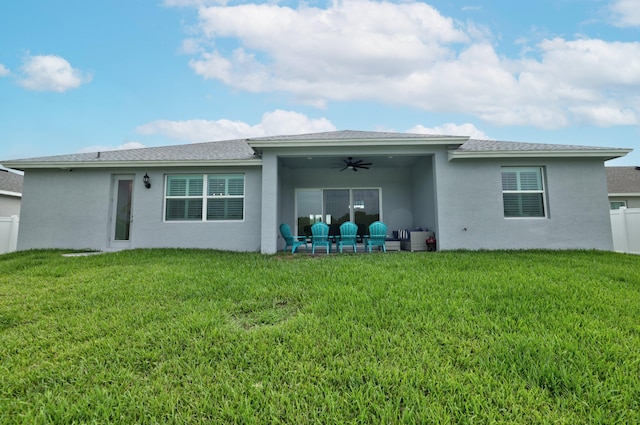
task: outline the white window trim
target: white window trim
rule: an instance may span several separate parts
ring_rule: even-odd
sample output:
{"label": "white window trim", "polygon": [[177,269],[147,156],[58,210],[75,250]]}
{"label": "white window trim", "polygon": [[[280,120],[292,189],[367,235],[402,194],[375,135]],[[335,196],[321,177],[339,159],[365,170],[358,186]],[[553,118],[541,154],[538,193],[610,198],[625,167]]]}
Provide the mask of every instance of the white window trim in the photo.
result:
{"label": "white window trim", "polygon": [[[166,174],[164,179],[163,198],[163,222],[168,223],[237,223],[245,221],[246,211],[246,202],[243,202],[242,219],[224,220],[207,220],[207,205],[209,199],[245,199],[246,195],[246,175],[243,173],[178,173],[174,174]],[[201,220],[167,220],[167,213],[166,211],[168,199],[202,199]],[[202,188],[202,194],[198,196],[171,196],[167,195],[168,178],[173,176],[201,176],[203,180]],[[243,195],[208,195],[208,182],[209,176],[242,176],[243,180]]]}
{"label": "white window trim", "polygon": [[[502,190],[501,192],[502,196],[503,218],[507,220],[542,220],[547,219],[549,215],[548,212],[545,168],[542,166],[500,166],[500,177],[502,180],[502,172],[508,169],[515,169],[519,170],[532,169],[537,169],[540,174],[542,189],[540,190]],[[528,194],[526,193],[542,194],[542,197],[544,216],[504,216],[504,194]]]}

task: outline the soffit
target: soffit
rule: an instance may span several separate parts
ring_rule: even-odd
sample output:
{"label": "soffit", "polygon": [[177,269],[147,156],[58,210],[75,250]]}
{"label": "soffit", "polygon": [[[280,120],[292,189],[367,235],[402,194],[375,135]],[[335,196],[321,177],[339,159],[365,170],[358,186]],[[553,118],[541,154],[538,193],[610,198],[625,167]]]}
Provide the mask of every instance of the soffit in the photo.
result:
{"label": "soffit", "polygon": [[383,168],[395,168],[410,167],[415,164],[420,157],[419,156],[371,155],[350,155],[348,156],[315,156],[293,157],[280,157],[279,160],[281,165],[286,168],[297,169],[342,169],[345,165],[344,160],[351,156],[354,161],[361,160],[372,163],[370,169]]}

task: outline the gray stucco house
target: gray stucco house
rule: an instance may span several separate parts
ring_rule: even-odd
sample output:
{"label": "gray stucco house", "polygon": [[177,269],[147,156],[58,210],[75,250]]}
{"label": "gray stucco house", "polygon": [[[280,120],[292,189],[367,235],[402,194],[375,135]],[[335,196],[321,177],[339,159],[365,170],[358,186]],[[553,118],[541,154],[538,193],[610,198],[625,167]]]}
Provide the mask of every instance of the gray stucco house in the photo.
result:
{"label": "gray stucco house", "polygon": [[609,199],[611,209],[617,209],[621,207],[632,208],[640,208],[640,167],[628,166],[613,166],[611,167],[606,167],[606,171]]}
{"label": "gray stucco house", "polygon": [[17,173],[11,170],[0,168],[0,217],[9,217],[20,214],[23,180],[23,175]]}
{"label": "gray stucco house", "polygon": [[[284,245],[278,234],[279,223],[288,223],[297,235],[306,232],[311,223],[321,220],[333,225],[349,218],[362,226],[375,219],[383,220],[390,230],[426,228],[435,232],[439,249],[613,249],[604,161],[626,155],[631,149],[473,140],[466,137],[374,132],[338,131],[323,133],[247,139],[173,146],[78,154],[7,161],[3,165],[25,171],[18,249],[47,248],[95,249],[102,250],[156,247],[185,247],[274,253]],[[371,163],[365,168],[352,167]]]}

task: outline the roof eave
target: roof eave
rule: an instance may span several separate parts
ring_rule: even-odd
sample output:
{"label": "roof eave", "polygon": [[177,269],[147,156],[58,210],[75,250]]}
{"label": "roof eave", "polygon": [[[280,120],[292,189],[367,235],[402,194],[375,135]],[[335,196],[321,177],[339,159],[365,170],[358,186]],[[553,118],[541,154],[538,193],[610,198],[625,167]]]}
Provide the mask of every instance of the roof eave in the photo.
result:
{"label": "roof eave", "polygon": [[150,168],[173,167],[209,167],[213,166],[220,167],[247,166],[262,166],[262,159],[245,159],[243,160],[205,160],[153,161],[98,161],[94,162],[80,161],[44,161],[22,162],[5,162],[5,166],[22,171],[32,169],[70,169],[113,168],[138,168],[143,167]]}
{"label": "roof eave", "polygon": [[531,150],[527,151],[521,150],[513,150],[509,151],[505,150],[495,151],[470,151],[448,150],[448,156],[449,161],[457,159],[501,158],[598,158],[602,158],[604,161],[622,157],[632,151],[632,149],[613,149],[609,150],[595,149],[586,149],[584,150],[561,150],[547,151]]}
{"label": "roof eave", "polygon": [[640,192],[611,192],[613,193],[608,193],[608,196],[611,197],[640,197]]}
{"label": "roof eave", "polygon": [[443,145],[462,144],[470,138],[462,135],[461,137],[413,138],[382,138],[378,139],[374,138],[350,139],[315,139],[293,140],[257,140],[247,139],[247,143],[254,149],[273,148],[279,148],[284,147],[288,148],[297,147],[317,147],[321,148],[328,147],[349,147],[372,146],[388,146],[427,145]]}
{"label": "roof eave", "polygon": [[10,191],[0,190],[0,195],[7,196],[22,198],[22,193]]}

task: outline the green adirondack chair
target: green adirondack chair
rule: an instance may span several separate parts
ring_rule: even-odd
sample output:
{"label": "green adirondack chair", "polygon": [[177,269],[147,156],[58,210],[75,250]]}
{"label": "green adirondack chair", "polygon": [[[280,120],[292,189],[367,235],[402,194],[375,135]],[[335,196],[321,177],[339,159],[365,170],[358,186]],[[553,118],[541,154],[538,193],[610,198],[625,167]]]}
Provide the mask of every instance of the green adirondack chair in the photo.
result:
{"label": "green adirondack chair", "polygon": [[291,252],[294,254],[298,247],[303,246],[308,252],[308,246],[306,241],[306,237],[302,236],[296,237],[292,235],[289,225],[282,223],[279,228],[281,235],[285,241],[286,244],[283,251],[287,251],[287,247],[292,246]]}
{"label": "green adirondack chair", "polygon": [[365,238],[365,248],[371,253],[373,246],[377,246],[381,247],[382,251],[386,253],[386,244],[387,226],[383,222],[377,221],[372,223],[369,227],[369,236]]}
{"label": "green adirondack chair", "polygon": [[340,236],[338,237],[337,244],[340,253],[343,253],[343,246],[352,246],[354,254],[356,252],[357,240],[357,236],[358,226],[350,221],[346,221],[340,225]]}
{"label": "green adirondack chair", "polygon": [[326,253],[330,253],[332,243],[331,238],[329,235],[329,227],[326,223],[320,222],[311,226],[311,230],[312,234],[311,238],[312,240],[312,254],[315,254],[315,250],[316,246],[324,246],[326,250]]}

